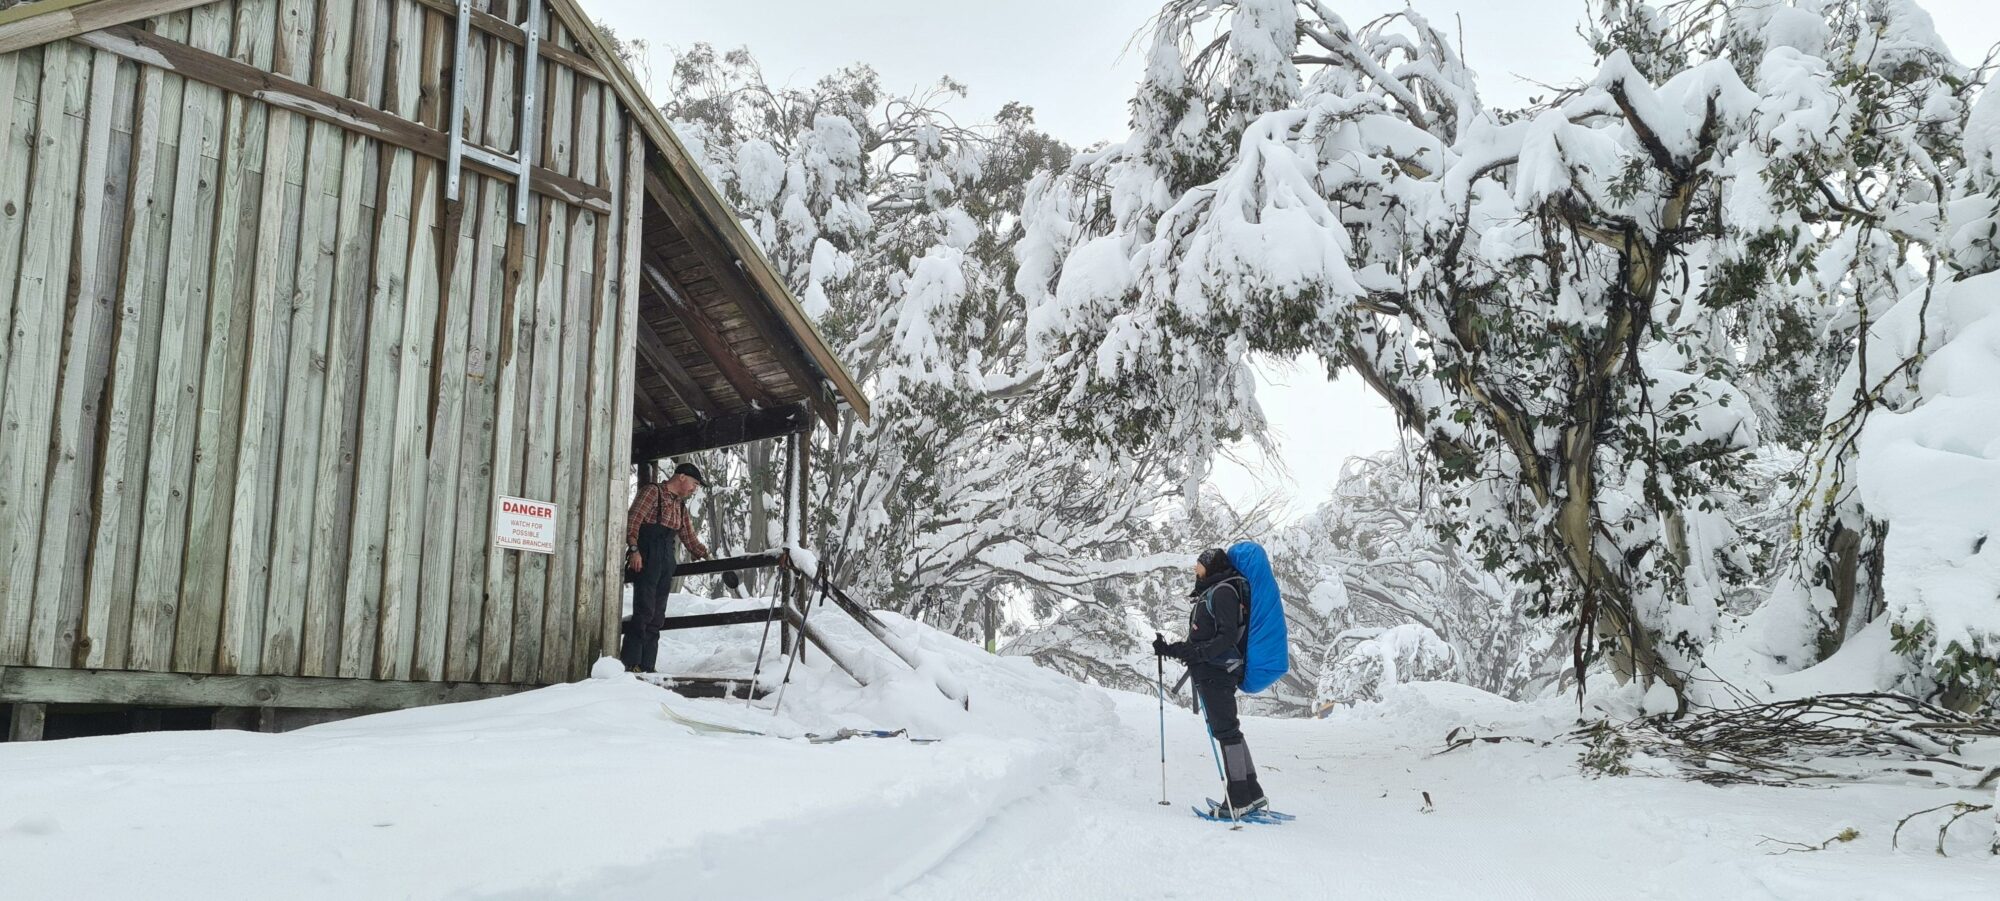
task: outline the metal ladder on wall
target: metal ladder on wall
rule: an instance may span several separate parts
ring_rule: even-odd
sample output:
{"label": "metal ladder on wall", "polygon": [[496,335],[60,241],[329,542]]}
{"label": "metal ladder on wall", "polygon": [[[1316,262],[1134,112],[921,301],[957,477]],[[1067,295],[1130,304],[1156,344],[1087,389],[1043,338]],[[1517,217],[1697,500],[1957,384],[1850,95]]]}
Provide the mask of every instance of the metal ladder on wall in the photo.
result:
{"label": "metal ladder on wall", "polygon": [[517,154],[510,156],[466,139],[464,133],[467,96],[466,87],[470,20],[473,13],[472,0],[457,0],[447,186],[447,198],[454,202],[459,201],[463,164],[467,158],[496,169],[513,173],[516,182],[514,222],[526,224],[530,205],[530,175],[539,151],[536,106],[540,67],[540,34],[543,18],[543,0],[524,0],[526,20],[519,24],[525,35],[525,44],[519,56],[520,69]]}

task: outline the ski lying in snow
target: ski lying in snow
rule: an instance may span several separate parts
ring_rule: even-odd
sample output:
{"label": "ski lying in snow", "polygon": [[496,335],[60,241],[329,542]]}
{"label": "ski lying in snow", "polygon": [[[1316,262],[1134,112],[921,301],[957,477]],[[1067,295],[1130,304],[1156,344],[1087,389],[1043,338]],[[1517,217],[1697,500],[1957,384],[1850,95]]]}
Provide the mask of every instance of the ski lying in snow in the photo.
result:
{"label": "ski lying in snow", "polygon": [[1212,799],[1205,799],[1210,806],[1207,810],[1197,807],[1190,808],[1199,818],[1213,822],[1240,824],[1279,825],[1297,819],[1292,815],[1283,813],[1267,808],[1235,817],[1221,816],[1211,813],[1222,806]]}
{"label": "ski lying in snow", "polygon": [[[805,736],[811,743],[818,744],[829,743],[854,738],[905,738],[913,744],[927,744],[937,742],[938,738],[909,738],[907,729],[889,730],[844,728],[833,734],[809,734]],[[770,733],[699,720],[679,714],[663,702],[660,709],[668,719],[702,734],[721,735],[738,735],[768,737]]]}
{"label": "ski lying in snow", "polygon": [[763,732],[693,719],[679,714],[662,702],[661,707],[664,714],[671,720],[703,734],[724,734],[764,736]]}
{"label": "ski lying in snow", "polygon": [[938,739],[908,737],[908,729],[889,730],[844,728],[832,734],[807,734],[807,738],[811,743],[820,744],[841,741],[852,738],[905,738],[913,744],[927,744],[936,742]]}

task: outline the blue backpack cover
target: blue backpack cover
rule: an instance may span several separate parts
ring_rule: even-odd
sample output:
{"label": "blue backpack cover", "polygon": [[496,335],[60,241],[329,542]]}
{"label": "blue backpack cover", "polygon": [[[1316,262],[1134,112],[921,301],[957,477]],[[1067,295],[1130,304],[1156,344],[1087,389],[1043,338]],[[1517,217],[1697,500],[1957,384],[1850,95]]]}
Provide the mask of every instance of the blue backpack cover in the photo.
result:
{"label": "blue backpack cover", "polygon": [[1241,688],[1246,694],[1262,691],[1280,680],[1289,670],[1289,648],[1285,615],[1281,595],[1265,550],[1254,541],[1242,541],[1230,547],[1226,555],[1250,586],[1249,613],[1245,642],[1245,671]]}

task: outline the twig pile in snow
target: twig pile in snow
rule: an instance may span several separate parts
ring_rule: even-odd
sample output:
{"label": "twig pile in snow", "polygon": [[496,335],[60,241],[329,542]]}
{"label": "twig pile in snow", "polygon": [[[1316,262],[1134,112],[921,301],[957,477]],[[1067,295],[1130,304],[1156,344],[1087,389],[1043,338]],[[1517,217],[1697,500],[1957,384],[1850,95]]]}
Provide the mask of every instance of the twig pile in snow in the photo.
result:
{"label": "twig pile in snow", "polygon": [[2000,778],[2000,721],[1978,718],[1904,696],[1889,694],[1836,694],[1700,713],[1680,720],[1644,719],[1622,724],[1598,723],[1570,733],[1590,744],[1584,756],[1585,767],[1610,774],[1628,773],[1633,753],[1672,762],[1686,777],[1714,784],[1790,785],[1872,781],[1885,776],[1916,776],[1954,787],[1987,788]]}

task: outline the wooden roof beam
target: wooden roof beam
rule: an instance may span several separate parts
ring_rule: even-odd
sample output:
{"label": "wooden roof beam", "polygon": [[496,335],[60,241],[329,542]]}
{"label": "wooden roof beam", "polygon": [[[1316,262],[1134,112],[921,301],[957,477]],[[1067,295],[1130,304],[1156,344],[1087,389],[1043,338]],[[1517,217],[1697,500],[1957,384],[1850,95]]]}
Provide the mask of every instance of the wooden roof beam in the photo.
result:
{"label": "wooden roof beam", "polygon": [[637,349],[639,357],[664,378],[673,392],[691,409],[703,417],[713,417],[721,414],[721,408],[678,361],[646,320],[642,317],[636,320]]}
{"label": "wooden roof beam", "polygon": [[634,461],[648,461],[778,437],[805,430],[811,422],[811,412],[805,404],[793,404],[776,408],[748,411],[634,436],[632,453]]}
{"label": "wooden roof beam", "polygon": [[[733,287],[737,298],[759,296],[758,289],[740,267],[738,259],[718,238],[694,210],[692,204],[677,194],[655,168],[653,155],[649,153],[644,182],[648,192],[719,283]],[[824,378],[808,369],[788,328],[774,321],[769,310],[758,304],[734,300],[735,304],[764,341],[796,387],[811,400],[813,408],[829,426],[837,426],[837,411],[824,388]]]}
{"label": "wooden roof beam", "polygon": [[642,253],[641,270],[646,282],[671,308],[691,335],[713,361],[724,377],[745,400],[763,407],[774,407],[777,403],[723,336],[718,328],[651,255]]}
{"label": "wooden roof beam", "polygon": [[759,288],[758,295],[768,299],[773,311],[787,324],[788,330],[863,423],[870,422],[870,402],[860,386],[836,356],[717,189],[693,159],[660,110],[599,28],[590,27],[591,19],[578,5],[577,0],[545,0],[550,8],[581,27],[572,27],[572,35],[586,54],[599,62],[615,91],[633,113],[634,120],[675,179],[686,186],[695,208],[712,224],[713,234],[735,250],[745,269],[740,274]]}
{"label": "wooden roof beam", "polygon": [[653,429],[670,425],[675,421],[645,391],[640,389],[635,385],[633,396],[636,413],[652,424]]}
{"label": "wooden roof beam", "polygon": [[44,0],[38,3],[21,4],[0,12],[0,53],[12,52],[108,27],[165,15],[208,3],[214,0],[125,0],[121,2],[104,2],[100,0]]}

